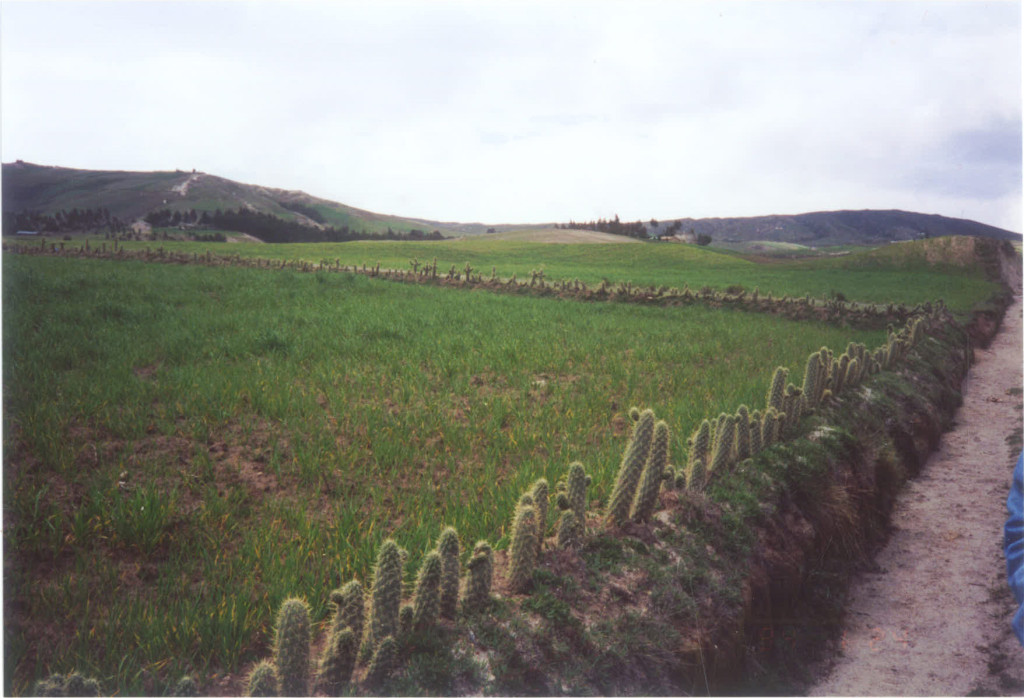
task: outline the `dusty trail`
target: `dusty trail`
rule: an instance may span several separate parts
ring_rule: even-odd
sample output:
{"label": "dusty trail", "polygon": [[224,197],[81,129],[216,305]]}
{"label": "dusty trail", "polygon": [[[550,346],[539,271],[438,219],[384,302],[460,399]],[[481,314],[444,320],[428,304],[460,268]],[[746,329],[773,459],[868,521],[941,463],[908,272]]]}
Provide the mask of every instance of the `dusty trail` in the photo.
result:
{"label": "dusty trail", "polygon": [[1024,695],[1024,652],[1009,628],[1015,604],[1006,584],[1002,544],[1002,526],[1006,516],[1005,503],[1016,457],[1005,439],[1021,427],[1022,335],[1020,291],[1018,286],[1014,303],[1007,311],[1001,331],[987,350],[975,350],[976,362],[963,386],[964,401],[952,430],[943,436],[939,448],[916,478],[907,483],[894,508],[891,539],[876,558],[874,567],[853,581],[839,654],[808,693],[815,695]]}

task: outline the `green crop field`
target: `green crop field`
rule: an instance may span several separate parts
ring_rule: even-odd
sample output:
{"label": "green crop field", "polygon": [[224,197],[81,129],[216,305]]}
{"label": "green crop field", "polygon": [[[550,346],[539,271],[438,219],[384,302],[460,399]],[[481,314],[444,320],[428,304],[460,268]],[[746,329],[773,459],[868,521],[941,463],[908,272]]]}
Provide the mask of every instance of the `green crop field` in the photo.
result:
{"label": "green crop field", "polygon": [[342,265],[410,269],[412,259],[426,265],[436,259],[441,273],[454,266],[461,271],[467,263],[486,277],[494,270],[499,277],[526,279],[533,270],[543,270],[547,279],[579,280],[588,284],[629,281],[635,284],[697,289],[707,286],[721,290],[734,286],[776,295],[830,297],[839,294],[851,301],[886,304],[894,302],[912,305],[941,299],[956,312],[965,313],[979,297],[988,297],[996,289],[975,261],[958,264],[928,262],[919,243],[901,243],[877,250],[864,250],[847,255],[808,260],[774,260],[769,263],[756,263],[738,255],[682,244],[559,244],[494,240],[484,237],[438,242],[363,242],[312,244],[211,243],[170,241],[121,243],[127,249],[164,249],[170,252],[229,254],[274,260],[339,261]]}
{"label": "green crop field", "polygon": [[[444,524],[455,526],[465,542],[484,539],[506,546],[508,519],[519,494],[539,476],[555,482],[572,460],[582,461],[593,478],[592,499],[607,500],[629,431],[628,408],[652,406],[673,430],[669,461],[683,463],[686,439],[704,417],[762,404],[773,369],[781,364],[798,376],[810,351],[856,342],[884,344],[885,331],[864,331],[705,307],[651,307],[620,303],[592,303],[393,283],[357,275],[33,257],[3,254],[5,692],[23,693],[41,675],[76,668],[127,694],[166,692],[183,672],[235,672],[265,653],[274,610],[289,595],[309,599],[317,623],[326,618],[326,592],[354,576],[367,580],[380,541],[392,536],[410,551],[408,570],[414,570]],[[411,258],[522,275],[542,266],[549,278],[744,288],[793,295],[841,293],[851,300],[916,303],[941,297],[961,311],[985,299],[994,288],[974,266],[955,271],[912,261],[808,262],[760,265],[732,256],[670,245],[546,245],[476,240],[445,243],[348,243],[340,245],[219,245],[217,253],[406,267]],[[163,243],[170,250],[206,251],[210,244]]]}

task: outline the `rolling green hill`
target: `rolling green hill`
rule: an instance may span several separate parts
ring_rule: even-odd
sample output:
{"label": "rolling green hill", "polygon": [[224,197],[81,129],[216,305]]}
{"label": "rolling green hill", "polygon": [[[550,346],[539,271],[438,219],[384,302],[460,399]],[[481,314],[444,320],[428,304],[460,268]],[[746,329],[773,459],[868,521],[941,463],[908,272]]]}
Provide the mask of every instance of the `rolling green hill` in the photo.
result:
{"label": "rolling green hill", "polygon": [[386,234],[389,228],[398,234],[420,229],[426,233],[437,230],[447,237],[487,230],[483,225],[450,224],[374,213],[313,196],[300,191],[278,189],[241,183],[206,173],[177,171],[159,172],[96,171],[36,165],[19,161],[3,164],[3,208],[5,212],[32,211],[50,215],[74,209],[107,209],[111,216],[130,224],[141,220],[149,213],[162,210],[183,213],[193,210],[200,214],[242,209],[318,229],[330,226],[362,231],[373,234]]}
{"label": "rolling green hill", "polygon": [[[202,172],[169,171],[165,172],[94,171],[37,165],[19,161],[2,165],[4,232],[30,224],[16,221],[11,214],[30,212],[51,216],[77,209],[104,212],[86,222],[61,220],[63,227],[50,230],[97,230],[98,224],[116,219],[115,232],[123,226],[136,225],[162,211],[170,213],[155,226],[171,225],[170,216],[187,214],[192,217],[185,225],[249,232],[266,241],[340,241],[360,237],[438,233],[446,237],[475,236],[496,233],[509,239],[544,241],[596,241],[593,236],[549,224],[528,225],[443,222],[374,213],[310,195],[304,192],[245,184]],[[980,236],[1020,242],[1020,234],[972,221],[911,212],[866,210],[824,212],[739,218],[683,218],[642,225],[650,237],[676,232],[678,238],[688,242],[702,235],[710,236],[713,246],[764,253],[764,243],[786,243],[816,248],[845,245],[877,245],[889,242],[958,235]],[[217,212],[244,212],[247,222],[198,221],[204,212],[210,218]],[[268,225],[277,227],[272,236],[260,234]],[[757,250],[745,249],[753,243],[762,244]],[[339,236],[323,233],[330,230],[343,231]],[[630,239],[617,235],[611,240]],[[258,217],[258,226],[249,225]]]}
{"label": "rolling green hill", "polygon": [[692,231],[694,236],[707,235],[712,238],[712,244],[732,246],[755,242],[776,242],[818,247],[849,245],[877,245],[891,242],[950,236],[979,236],[1003,240],[1020,241],[1020,234],[970,220],[895,210],[846,210],[793,215],[776,215],[736,218],[685,218],[660,222],[658,230],[648,231],[655,233],[666,230],[677,223],[681,231]]}

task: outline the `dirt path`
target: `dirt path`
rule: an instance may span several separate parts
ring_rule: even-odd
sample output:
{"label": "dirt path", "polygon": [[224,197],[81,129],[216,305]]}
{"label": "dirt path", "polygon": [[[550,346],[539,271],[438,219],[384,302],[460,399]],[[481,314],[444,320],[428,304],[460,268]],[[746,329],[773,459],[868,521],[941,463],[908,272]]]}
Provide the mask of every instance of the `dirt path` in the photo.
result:
{"label": "dirt path", "polygon": [[1006,584],[1001,531],[1006,515],[1005,503],[1016,457],[1005,439],[1021,428],[1022,340],[1020,289],[1013,305],[1008,309],[1002,330],[987,350],[975,350],[976,361],[964,386],[964,400],[952,431],[948,432],[918,477],[909,482],[898,499],[893,516],[891,539],[877,556],[874,567],[853,581],[839,654],[826,666],[819,682],[808,691],[813,695],[1024,695],[1024,652],[1009,627],[1015,604]]}

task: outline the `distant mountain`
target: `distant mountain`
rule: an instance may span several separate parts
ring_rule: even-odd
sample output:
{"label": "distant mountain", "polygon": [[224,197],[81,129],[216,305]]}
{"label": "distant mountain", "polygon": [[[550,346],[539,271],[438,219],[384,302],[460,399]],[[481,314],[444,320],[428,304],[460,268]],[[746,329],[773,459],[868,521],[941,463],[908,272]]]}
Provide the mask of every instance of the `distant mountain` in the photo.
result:
{"label": "distant mountain", "polygon": [[895,210],[845,210],[792,215],[774,215],[738,218],[709,218],[699,219],[685,218],[660,222],[657,228],[647,227],[652,234],[662,233],[674,227],[684,234],[692,230],[694,236],[706,235],[711,237],[713,244],[765,241],[792,243],[817,247],[839,245],[876,245],[888,242],[957,235],[979,236],[1004,240],[1021,241],[1021,234],[969,220]]}
{"label": "distant mountain", "polygon": [[[289,240],[318,240],[316,231],[341,229],[375,235],[441,232],[444,236],[469,236],[514,230],[516,234],[553,228],[550,224],[528,225],[442,222],[374,213],[310,195],[303,192],[245,184],[201,172],[172,171],[156,172],[100,171],[45,166],[20,161],[2,164],[2,203],[6,235],[16,213],[27,212],[59,217],[63,225],[95,226],[117,220],[117,225],[138,225],[147,218],[157,225],[197,224],[204,213],[211,219],[218,210],[224,214],[219,221],[236,223],[235,231],[255,224],[277,226],[276,234],[262,239]],[[792,243],[815,247],[852,244],[876,245],[891,241],[955,235],[980,236],[1020,241],[1020,234],[968,220],[910,212],[865,210],[733,218],[679,219],[636,225],[653,237],[674,231],[686,240],[709,235],[713,245],[762,241]],[[89,215],[71,215],[74,210],[89,211]]]}
{"label": "distant mountain", "polygon": [[52,215],[77,209],[105,209],[111,217],[128,224],[139,222],[159,211],[183,214],[194,211],[198,214],[244,210],[249,214],[260,214],[313,229],[344,228],[374,234],[386,234],[389,229],[401,235],[417,229],[427,233],[437,230],[446,236],[482,233],[488,229],[480,224],[449,224],[426,220],[379,214],[359,209],[294,190],[285,190],[241,183],[201,172],[170,171],[160,172],[98,171],[45,166],[20,161],[2,164],[2,204],[5,215],[26,211]]}

